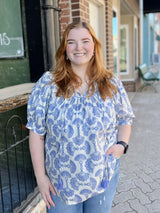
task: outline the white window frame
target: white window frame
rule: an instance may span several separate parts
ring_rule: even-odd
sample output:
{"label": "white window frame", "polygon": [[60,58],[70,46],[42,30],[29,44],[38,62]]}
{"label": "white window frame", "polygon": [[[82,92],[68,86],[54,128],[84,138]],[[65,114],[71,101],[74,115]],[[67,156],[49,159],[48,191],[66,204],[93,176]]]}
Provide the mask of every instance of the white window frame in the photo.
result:
{"label": "white window frame", "polygon": [[102,45],[102,53],[105,65],[106,63],[106,33],[105,18],[105,1],[103,0],[90,0],[89,2],[93,3],[98,7],[99,21],[99,34],[98,38],[100,41]]}
{"label": "white window frame", "polygon": [[138,35],[138,28],[136,24],[134,28],[135,40],[135,66],[137,67],[139,64],[139,50],[138,52],[139,48]]}
{"label": "white window frame", "polygon": [[[120,75],[128,75],[129,73],[129,26],[126,24],[120,26],[120,30],[123,28],[127,29],[126,30],[126,41],[127,49],[126,47],[127,52],[126,56],[127,54],[126,60],[127,66],[126,64],[127,69],[126,72],[121,72],[121,69],[120,71]],[[121,55],[121,51],[120,49],[120,53]],[[121,66],[121,63],[120,64]]]}

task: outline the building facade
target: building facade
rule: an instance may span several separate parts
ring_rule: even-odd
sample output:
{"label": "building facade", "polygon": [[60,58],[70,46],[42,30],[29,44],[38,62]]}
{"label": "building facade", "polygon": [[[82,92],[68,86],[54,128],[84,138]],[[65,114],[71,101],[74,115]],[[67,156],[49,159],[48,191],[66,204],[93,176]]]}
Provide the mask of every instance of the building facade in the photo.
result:
{"label": "building facade", "polygon": [[144,37],[143,44],[144,50],[143,59],[143,63],[147,64],[148,69],[149,68],[153,65],[160,65],[160,35],[159,31],[160,29],[159,25],[160,23],[159,13],[154,13],[152,14],[145,14],[143,20],[143,25]]}

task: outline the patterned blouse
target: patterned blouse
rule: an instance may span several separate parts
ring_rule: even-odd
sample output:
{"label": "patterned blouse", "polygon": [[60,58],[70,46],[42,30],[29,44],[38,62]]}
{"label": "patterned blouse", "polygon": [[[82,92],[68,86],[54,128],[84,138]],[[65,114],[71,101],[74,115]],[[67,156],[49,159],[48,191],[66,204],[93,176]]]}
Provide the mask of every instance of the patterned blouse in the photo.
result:
{"label": "patterned blouse", "polygon": [[114,76],[111,80],[117,87],[118,91],[114,98],[108,98],[104,101],[100,96],[96,88],[95,92],[90,98],[86,95],[88,94],[82,95],[77,91],[68,99],[63,99],[63,97],[56,97],[57,86],[54,84],[49,84],[52,78],[52,74],[49,72],[45,72],[35,85],[30,96],[28,103],[28,119],[27,128],[40,135],[45,135],[45,159],[46,171],[56,191],[58,196],[68,204],[76,204],[84,201],[92,196],[103,192],[107,187],[109,182],[113,176],[116,160],[112,154],[108,156],[105,154],[108,148],[117,142],[117,136],[118,126],[127,124],[131,125],[134,118],[134,115],[126,93],[122,84],[121,81]]}

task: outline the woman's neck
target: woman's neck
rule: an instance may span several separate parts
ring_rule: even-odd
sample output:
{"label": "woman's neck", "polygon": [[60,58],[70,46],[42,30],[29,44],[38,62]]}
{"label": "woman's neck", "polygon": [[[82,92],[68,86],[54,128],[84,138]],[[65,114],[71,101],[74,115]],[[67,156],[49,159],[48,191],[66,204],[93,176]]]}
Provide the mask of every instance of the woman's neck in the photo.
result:
{"label": "woman's neck", "polygon": [[86,74],[87,67],[81,66],[75,66],[77,67],[72,66],[73,71],[82,81],[83,82],[89,81],[88,80],[88,78]]}

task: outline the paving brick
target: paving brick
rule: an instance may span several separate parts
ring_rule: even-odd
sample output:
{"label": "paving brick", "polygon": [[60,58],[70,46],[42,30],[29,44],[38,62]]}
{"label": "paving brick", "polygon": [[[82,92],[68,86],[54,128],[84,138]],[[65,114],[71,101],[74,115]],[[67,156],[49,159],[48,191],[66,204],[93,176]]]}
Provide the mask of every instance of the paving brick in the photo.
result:
{"label": "paving brick", "polygon": [[128,199],[133,199],[133,195],[131,191],[126,191],[128,192],[122,192],[117,195],[114,200],[114,203],[117,204],[126,202]]}
{"label": "paving brick", "polygon": [[160,179],[160,171],[158,171],[150,175],[152,178],[153,179]]}
{"label": "paving brick", "polygon": [[122,203],[120,203],[111,209],[111,213],[123,213],[126,212],[124,213],[129,212],[133,212],[128,203],[126,202]]}
{"label": "paving brick", "polygon": [[[146,206],[150,213],[160,213],[160,200],[155,200],[154,202],[148,205],[146,205]],[[160,196],[159,195],[159,197],[160,197]]]}
{"label": "paving brick", "polygon": [[160,188],[157,189],[156,189],[151,193],[147,193],[148,196],[151,201],[153,201],[159,199],[160,201]]}
{"label": "paving brick", "polygon": [[149,213],[148,209],[140,203],[138,199],[134,199],[136,200],[129,200],[128,202],[130,205],[133,211],[137,212],[138,213]]}
{"label": "paving brick", "polygon": [[126,168],[124,171],[124,169],[120,167],[119,182],[122,182],[128,180],[133,180],[137,177],[136,173],[132,171],[133,172],[129,172],[128,169],[126,172]]}
{"label": "paving brick", "polygon": [[124,182],[120,182],[118,185],[117,191],[119,192],[123,192],[128,191],[133,188],[137,188],[136,187],[135,183],[131,180],[129,179]]}
{"label": "paving brick", "polygon": [[150,203],[151,203],[151,202],[148,196],[144,193],[138,188],[134,189],[131,189],[132,193],[133,191],[133,196],[137,198],[140,202],[140,203],[144,205]]}
{"label": "paving brick", "polygon": [[142,179],[145,183],[153,182],[153,180],[150,176],[146,174],[142,171],[140,172],[142,173],[137,173],[137,176]]}
{"label": "paving brick", "polygon": [[[150,186],[150,185],[145,183],[142,179],[138,179],[138,178],[134,180],[135,185],[136,186],[141,189],[143,193],[152,192],[153,190]],[[135,188],[137,187],[133,187]]]}
{"label": "paving brick", "polygon": [[150,187],[154,190],[158,188],[160,188],[160,184],[158,182],[154,181],[155,182],[149,183],[147,184],[151,186]]}

